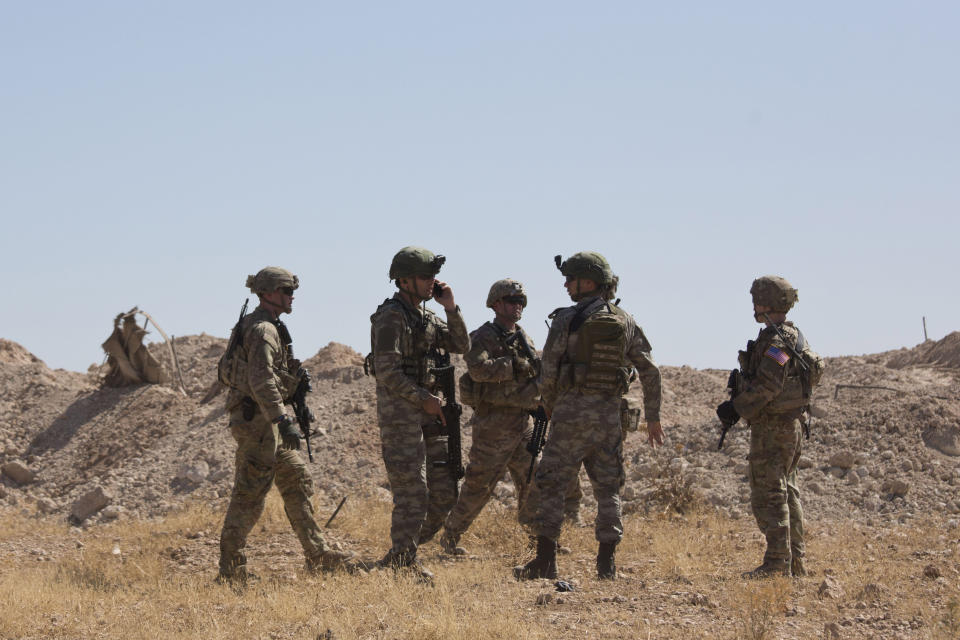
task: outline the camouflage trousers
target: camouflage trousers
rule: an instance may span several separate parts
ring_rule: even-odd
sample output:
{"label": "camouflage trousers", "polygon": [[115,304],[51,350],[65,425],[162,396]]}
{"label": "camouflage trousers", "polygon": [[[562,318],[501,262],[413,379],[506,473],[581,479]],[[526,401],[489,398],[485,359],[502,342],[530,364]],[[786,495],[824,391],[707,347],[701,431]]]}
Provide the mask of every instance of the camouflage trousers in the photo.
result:
{"label": "camouflage trousers", "polygon": [[[479,415],[475,413],[471,421],[472,439],[465,476],[458,500],[444,523],[445,529],[457,537],[467,530],[488,502],[496,485],[507,471],[513,480],[518,502],[518,521],[521,525],[532,528],[539,499],[539,493],[534,482],[527,482],[531,459],[527,446],[532,437],[533,429],[526,410],[512,409]],[[565,515],[577,514],[581,494],[578,476],[567,494],[565,506]]]}
{"label": "camouflage trousers", "polygon": [[565,495],[570,491],[582,463],[592,484],[598,511],[595,523],[595,535],[598,542],[615,543],[621,540],[623,532],[621,513],[620,488],[624,478],[623,445],[618,397],[589,394],[565,393],[558,401],[553,412],[551,429],[536,476],[539,499],[535,524],[537,534],[556,540],[560,534],[563,520]]}
{"label": "camouflage trousers", "polygon": [[385,400],[378,397],[378,409],[383,458],[393,497],[393,508],[391,522],[391,536],[392,552],[415,551],[420,542],[429,540],[442,527],[444,520],[455,502],[455,492],[453,482],[447,467],[447,436],[424,437],[422,424],[431,424],[433,419],[414,405],[402,399],[390,398]]}
{"label": "camouflage trousers", "polygon": [[769,561],[790,563],[792,558],[803,558],[805,554],[803,531],[803,514],[798,487],[797,470],[801,453],[802,429],[799,420],[767,417],[751,423],[751,440],[749,457],[750,471],[751,505],[757,524],[766,537],[767,547],[763,562]]}
{"label": "camouflage trousers", "polygon": [[276,424],[269,423],[259,411],[250,422],[243,420],[241,408],[231,411],[230,430],[237,443],[235,461],[235,480],[221,535],[220,546],[220,574],[233,577],[245,571],[246,558],[243,552],[248,535],[263,512],[266,495],[274,481],[282,498],[286,515],[303,548],[308,565],[318,563],[327,546],[315,518],[310,498],[314,493],[313,482],[298,452],[279,449],[279,438]]}

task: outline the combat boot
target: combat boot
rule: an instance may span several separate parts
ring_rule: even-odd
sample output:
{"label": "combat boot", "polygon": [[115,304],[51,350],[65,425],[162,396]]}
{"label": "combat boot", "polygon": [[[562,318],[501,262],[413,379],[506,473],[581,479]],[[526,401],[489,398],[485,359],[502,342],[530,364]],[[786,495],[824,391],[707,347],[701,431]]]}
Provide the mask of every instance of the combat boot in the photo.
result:
{"label": "combat boot", "polygon": [[416,555],[416,550],[408,551],[396,551],[391,549],[378,563],[378,566],[392,569],[396,572],[402,570],[409,569],[418,581],[425,584],[433,585],[434,574],[430,571],[423,567]]}
{"label": "combat boot", "polygon": [[553,579],[557,578],[557,570],[556,557],[557,543],[546,536],[537,536],[537,556],[525,565],[518,566],[513,569],[514,575],[517,580],[528,580],[544,578]]}
{"label": "combat boot", "polygon": [[615,550],[617,543],[600,543],[596,560],[596,564],[598,579],[607,580],[616,580]]}
{"label": "combat boot", "polygon": [[792,576],[796,578],[808,576],[806,571],[803,558],[795,556],[791,558],[791,566],[790,564],[791,572]]}
{"label": "combat boot", "polygon": [[361,570],[366,570],[366,566],[361,563],[351,562],[355,557],[355,553],[338,551],[331,549],[326,549],[318,556],[312,559],[308,559],[306,564],[307,570],[313,573],[330,572],[341,570],[351,573],[355,573]]}
{"label": "combat boot", "polygon": [[463,547],[458,545],[460,536],[449,531],[445,530],[439,539],[439,544],[446,554],[458,556],[463,556],[467,554],[467,550]]}
{"label": "combat boot", "polygon": [[785,560],[780,560],[764,559],[763,563],[755,569],[741,573],[741,578],[751,579],[764,578],[778,576],[791,577],[791,571],[790,563]]}
{"label": "combat boot", "polygon": [[247,571],[245,565],[235,566],[232,571],[228,571],[220,570],[215,580],[217,584],[227,585],[235,589],[242,589],[252,583],[258,582],[260,577],[252,572]]}

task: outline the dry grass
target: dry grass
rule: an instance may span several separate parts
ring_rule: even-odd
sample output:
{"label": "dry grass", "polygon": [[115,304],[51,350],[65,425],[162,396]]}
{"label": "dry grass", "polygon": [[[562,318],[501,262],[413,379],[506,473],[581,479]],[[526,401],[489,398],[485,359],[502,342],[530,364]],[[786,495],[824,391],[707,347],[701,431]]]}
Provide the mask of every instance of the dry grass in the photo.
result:
{"label": "dry grass", "polygon": [[[561,540],[572,552],[559,558],[561,574],[577,586],[575,593],[557,594],[548,582],[516,583],[510,576],[510,567],[533,554],[509,511],[492,504],[462,540],[473,555],[456,560],[440,556],[435,545],[425,545],[421,556],[438,577],[433,588],[383,570],[356,577],[347,575],[311,576],[301,571],[302,558],[275,493],[250,540],[250,567],[264,579],[241,593],[214,583],[221,515],[197,504],[155,522],[126,521],[82,531],[28,514],[0,517],[0,602],[0,638],[342,638],[677,638],[704,637],[761,639],[822,637],[825,625],[838,624],[844,637],[956,638],[960,629],[960,593],[957,588],[959,531],[944,531],[940,522],[881,531],[842,526],[811,528],[809,562],[815,575],[801,580],[741,581],[738,573],[757,564],[764,544],[750,521],[727,520],[705,512],[627,519],[627,535],[618,552],[621,580],[605,584],[592,577],[596,544],[589,528],[568,530]],[[373,498],[351,498],[333,525],[329,538],[372,558],[386,551],[390,506]],[[832,572],[845,592],[836,599],[817,596],[825,569]],[[927,565],[938,567],[940,579],[923,575]],[[326,504],[319,512],[325,521],[331,510]]]}

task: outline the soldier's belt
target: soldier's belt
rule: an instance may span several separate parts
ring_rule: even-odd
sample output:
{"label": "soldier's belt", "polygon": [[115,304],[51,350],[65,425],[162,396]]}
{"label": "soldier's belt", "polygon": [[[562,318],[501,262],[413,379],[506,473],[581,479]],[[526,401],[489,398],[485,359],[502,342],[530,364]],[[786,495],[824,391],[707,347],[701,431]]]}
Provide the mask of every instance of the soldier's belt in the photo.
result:
{"label": "soldier's belt", "polygon": [[485,404],[477,406],[474,410],[474,416],[483,417],[493,414],[515,414],[517,415],[526,414],[527,410],[521,407]]}
{"label": "soldier's belt", "polygon": [[444,436],[450,435],[446,426],[440,423],[433,423],[435,424],[421,425],[422,430],[425,438]]}

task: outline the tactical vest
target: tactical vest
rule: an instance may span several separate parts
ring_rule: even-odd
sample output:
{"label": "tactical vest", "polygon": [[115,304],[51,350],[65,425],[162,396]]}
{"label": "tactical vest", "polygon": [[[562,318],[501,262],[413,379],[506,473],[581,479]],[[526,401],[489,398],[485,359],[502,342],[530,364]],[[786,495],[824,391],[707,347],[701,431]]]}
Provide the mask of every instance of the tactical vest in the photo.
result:
{"label": "tactical vest", "polygon": [[280,354],[273,369],[278,381],[278,389],[286,401],[294,394],[300,378],[289,367],[293,355],[290,335],[284,324],[278,320],[273,322],[264,318],[253,320],[250,314],[242,319],[234,328],[227,351],[222,356],[218,363],[218,378],[220,382],[248,397],[252,395],[248,379],[248,349],[244,342],[245,335],[259,322],[269,322],[276,327],[280,338]]}
{"label": "tactical vest", "polygon": [[577,337],[575,349],[569,358],[572,374],[571,388],[586,393],[624,395],[628,389],[632,366],[626,359],[627,341],[627,321],[624,312],[614,305],[606,301],[598,301],[581,310],[570,322],[569,331]]}
{"label": "tactical vest", "polygon": [[430,354],[439,348],[440,327],[433,314],[425,311],[423,317],[417,317],[397,298],[387,298],[371,316],[371,352],[365,359],[365,370],[372,376],[376,376],[374,365],[376,346],[375,328],[377,319],[385,310],[397,308],[401,311],[403,329],[400,337],[401,371],[418,386],[424,387],[431,391],[435,390],[436,382],[430,371],[432,364]]}
{"label": "tactical vest", "polygon": [[[786,365],[787,369],[782,390],[769,404],[768,409],[775,413],[782,413],[808,407],[811,402],[813,390],[820,382],[824,369],[824,359],[812,349],[800,330],[795,327],[797,334],[796,342],[788,345],[799,355],[802,362],[789,350],[790,359]],[[748,341],[746,351],[741,351],[738,357],[744,377],[748,382],[754,380],[762,358],[767,356],[758,350],[755,341]]]}
{"label": "tactical vest", "polygon": [[[502,396],[515,390],[518,386],[539,375],[541,360],[527,342],[519,325],[513,333],[508,335],[503,328],[493,322],[488,322],[483,326],[494,332],[500,347],[499,352],[489,354],[495,358],[507,355],[530,362],[532,371],[531,376],[520,379],[515,376],[512,380],[503,382],[480,382],[474,381],[468,371],[461,375],[459,381],[459,387],[461,402],[475,408],[484,401],[496,404],[502,400]],[[504,385],[509,385],[508,389],[504,391]]]}

